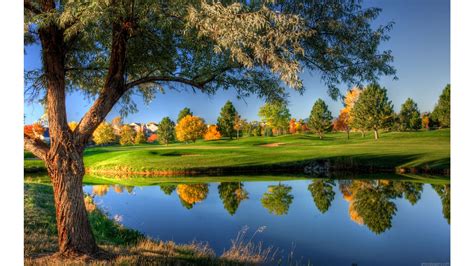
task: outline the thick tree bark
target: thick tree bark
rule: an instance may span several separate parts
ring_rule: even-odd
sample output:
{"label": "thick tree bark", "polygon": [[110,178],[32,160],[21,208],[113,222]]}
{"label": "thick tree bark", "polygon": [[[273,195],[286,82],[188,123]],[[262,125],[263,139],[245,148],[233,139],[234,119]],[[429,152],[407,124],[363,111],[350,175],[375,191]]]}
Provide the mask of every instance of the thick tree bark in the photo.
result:
{"label": "thick tree bark", "polygon": [[378,130],[376,129],[374,129],[374,135],[376,140],[378,140],[379,136]]}
{"label": "thick tree bark", "polygon": [[[43,67],[46,79],[47,99],[47,110],[51,143],[49,149],[37,143],[25,141],[25,147],[44,155],[42,159],[44,160],[53,185],[58,233],[59,255],[70,257],[86,255],[87,256],[95,256],[99,250],[96,244],[89,224],[84,202],[84,196],[82,188],[82,180],[85,173],[82,156],[83,146],[74,144],[73,134],[67,125],[66,107],[65,102],[66,98],[65,85],[65,59],[66,49],[62,30],[53,24],[39,29],[39,34],[42,47],[42,53]],[[54,1],[49,0],[43,2],[43,11],[48,12],[55,9]]]}
{"label": "thick tree bark", "polygon": [[82,156],[82,152],[72,145],[65,143],[54,153],[50,153],[46,162],[49,174],[53,185],[56,214],[56,218],[58,234],[59,254],[66,257],[72,257],[86,255],[94,258],[99,253],[99,249],[95,242],[89,222],[84,202],[84,195],[82,187],[82,180],[85,173]]}

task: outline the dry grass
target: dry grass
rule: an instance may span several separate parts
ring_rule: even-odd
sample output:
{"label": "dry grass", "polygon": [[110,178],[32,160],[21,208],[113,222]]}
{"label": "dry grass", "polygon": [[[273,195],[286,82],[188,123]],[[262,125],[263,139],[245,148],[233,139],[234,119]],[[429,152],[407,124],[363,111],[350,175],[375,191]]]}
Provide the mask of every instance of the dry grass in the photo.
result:
{"label": "dry grass", "polygon": [[266,227],[262,227],[258,228],[250,238],[246,240],[246,236],[249,228],[245,227],[239,231],[236,238],[230,241],[232,242],[231,248],[223,253],[220,258],[226,261],[236,262],[245,264],[249,263],[254,264],[259,264],[268,262],[273,261],[276,251],[272,253],[273,248],[271,247],[264,248],[262,242],[254,243],[253,240],[256,235],[263,232]]}

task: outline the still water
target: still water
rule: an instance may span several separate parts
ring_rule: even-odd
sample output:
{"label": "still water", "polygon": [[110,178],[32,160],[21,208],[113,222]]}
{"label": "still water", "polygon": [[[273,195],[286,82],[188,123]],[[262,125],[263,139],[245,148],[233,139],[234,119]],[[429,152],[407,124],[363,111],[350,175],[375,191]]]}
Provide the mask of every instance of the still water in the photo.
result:
{"label": "still water", "polygon": [[94,201],[112,217],[128,228],[133,228],[152,238],[185,243],[195,240],[208,242],[218,255],[229,248],[238,231],[246,227],[251,235],[260,228],[265,230],[255,236],[254,241],[277,248],[283,257],[293,252],[293,260],[303,263],[310,262],[317,265],[418,265],[422,263],[445,263],[450,261],[450,227],[449,222],[450,184],[431,184],[418,181],[305,179],[289,181],[187,183],[177,184],[164,183],[154,186],[137,187],[113,185],[84,186],[86,192],[94,195]]}

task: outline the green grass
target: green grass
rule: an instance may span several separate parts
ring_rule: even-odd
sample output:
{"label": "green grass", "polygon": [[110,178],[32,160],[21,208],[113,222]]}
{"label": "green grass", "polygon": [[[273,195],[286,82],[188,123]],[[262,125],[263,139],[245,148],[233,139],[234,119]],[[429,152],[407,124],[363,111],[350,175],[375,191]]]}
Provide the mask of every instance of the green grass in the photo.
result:
{"label": "green grass", "polygon": [[[200,141],[191,144],[177,143],[166,146],[155,144],[147,144],[131,146],[113,146],[88,148],[84,153],[85,166],[90,170],[103,171],[126,171],[130,172],[163,171],[172,171],[213,168],[227,168],[266,167],[274,165],[293,165],[309,160],[329,160],[335,165],[339,165],[346,168],[352,166],[356,167],[393,168],[400,167],[430,169],[450,169],[450,129],[443,130],[411,132],[392,132],[382,133],[380,140],[374,140],[370,133],[363,139],[360,133],[351,133],[351,139],[347,140],[344,133],[328,133],[322,141],[314,134],[288,135],[273,137],[252,137],[242,138],[238,140]],[[41,162],[33,160],[25,160],[25,169],[41,168]],[[281,142],[283,144],[275,147],[266,147],[261,145]]]}

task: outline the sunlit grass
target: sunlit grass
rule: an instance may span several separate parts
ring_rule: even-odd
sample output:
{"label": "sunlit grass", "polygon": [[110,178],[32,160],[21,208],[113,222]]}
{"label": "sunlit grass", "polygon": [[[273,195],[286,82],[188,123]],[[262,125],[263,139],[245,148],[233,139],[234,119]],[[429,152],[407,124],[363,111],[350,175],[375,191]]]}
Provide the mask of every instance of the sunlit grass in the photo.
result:
{"label": "sunlit grass", "polygon": [[[237,140],[199,141],[190,144],[176,143],[167,146],[155,144],[147,144],[132,146],[121,146],[93,147],[86,149],[84,154],[85,164],[89,170],[100,171],[106,170],[119,172],[124,171],[136,172],[145,171],[170,171],[215,168],[225,168],[266,167],[270,170],[272,165],[293,164],[308,160],[327,160],[344,166],[351,165],[385,168],[412,167],[427,169],[447,169],[450,165],[450,129],[445,130],[410,132],[392,132],[382,133],[380,140],[374,140],[370,133],[364,139],[359,132],[351,133],[351,137],[348,141],[344,133],[328,133],[323,140],[312,134],[288,135],[273,137],[248,137]],[[36,169],[41,166],[42,162],[33,160],[25,160],[25,169]],[[272,143],[281,143],[273,146],[263,146]]]}

